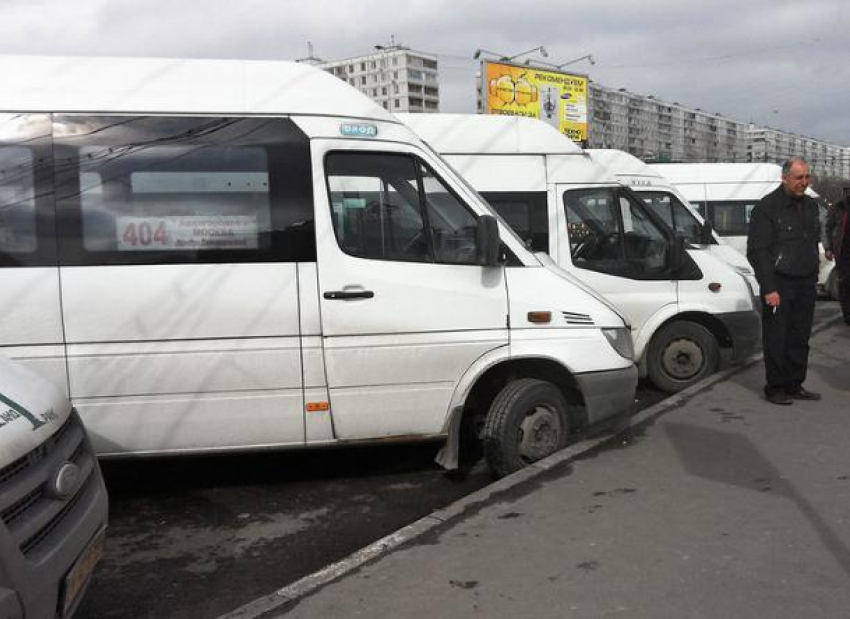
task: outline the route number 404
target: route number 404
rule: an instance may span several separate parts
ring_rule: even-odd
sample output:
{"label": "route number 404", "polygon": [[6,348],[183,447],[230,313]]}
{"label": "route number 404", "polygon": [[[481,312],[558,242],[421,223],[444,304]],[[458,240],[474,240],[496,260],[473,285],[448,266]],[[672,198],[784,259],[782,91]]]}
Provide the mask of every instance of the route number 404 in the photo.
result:
{"label": "route number 404", "polygon": [[152,224],[146,221],[140,222],[131,222],[126,225],[122,235],[122,240],[125,245],[132,246],[148,246],[155,245],[166,246],[168,242],[168,234],[166,224],[164,221]]}

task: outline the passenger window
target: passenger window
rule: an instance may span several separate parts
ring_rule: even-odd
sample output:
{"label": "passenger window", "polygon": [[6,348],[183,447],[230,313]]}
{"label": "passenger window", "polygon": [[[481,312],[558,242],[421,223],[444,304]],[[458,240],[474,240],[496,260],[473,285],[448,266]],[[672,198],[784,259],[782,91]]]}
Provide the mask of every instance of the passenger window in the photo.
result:
{"label": "passenger window", "polygon": [[283,119],[118,117],[100,118],[70,116],[57,118],[56,145],[61,156],[56,195],[61,213],[78,212],[81,246],[71,247],[83,260],[109,263],[264,261],[315,261],[315,248],[311,192],[297,176],[298,169],[310,178],[306,137],[300,145],[298,132]]}
{"label": "passenger window", "polygon": [[9,255],[31,253],[37,249],[34,169],[32,151],[24,146],[4,146],[0,150],[0,252]]}
{"label": "passenger window", "polygon": [[654,279],[666,276],[669,242],[665,233],[651,218],[641,202],[615,188],[598,188],[566,191],[563,195],[573,264],[578,267],[638,279]]}
{"label": "passenger window", "polygon": [[476,220],[454,193],[422,163],[410,156],[395,154],[361,153],[330,153],[326,160],[327,179],[336,237],[340,248],[347,253],[358,257],[383,260],[469,264],[476,264]]}
{"label": "passenger window", "polygon": [[545,192],[485,192],[483,196],[525,243],[528,248],[536,252],[549,252],[549,237],[547,203],[547,197]]}
{"label": "passenger window", "polygon": [[746,236],[748,229],[748,223],[755,205],[754,201],[714,201],[710,203],[712,221],[718,233],[722,236]]}
{"label": "passenger window", "polygon": [[0,114],[0,266],[37,266],[55,263],[52,235],[52,174],[50,154],[50,124],[47,116],[38,114]]}

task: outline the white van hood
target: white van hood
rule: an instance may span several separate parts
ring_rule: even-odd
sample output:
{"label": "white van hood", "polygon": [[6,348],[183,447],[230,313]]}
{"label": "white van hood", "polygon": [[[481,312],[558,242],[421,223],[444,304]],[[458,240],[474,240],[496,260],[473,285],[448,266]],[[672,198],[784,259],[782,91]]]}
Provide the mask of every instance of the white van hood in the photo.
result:
{"label": "white van hood", "polygon": [[59,428],[70,416],[71,406],[67,398],[55,387],[43,378],[24,367],[10,361],[4,357],[0,357],[0,469],[25,455],[41,444]]}

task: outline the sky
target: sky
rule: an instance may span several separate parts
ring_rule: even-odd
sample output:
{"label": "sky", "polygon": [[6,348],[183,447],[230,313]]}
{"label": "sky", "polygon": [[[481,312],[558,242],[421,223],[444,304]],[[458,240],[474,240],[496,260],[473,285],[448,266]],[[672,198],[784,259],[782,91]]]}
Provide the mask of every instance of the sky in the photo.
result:
{"label": "sky", "polygon": [[845,0],[540,0],[522,3],[465,0],[0,0],[0,54],[143,56],[291,60],[307,56],[309,42],[316,57],[331,60],[363,54],[394,41],[412,49],[435,54],[439,61],[441,112],[474,112],[478,62],[472,57],[478,47],[507,57],[543,45],[549,54],[545,59],[537,51],[521,58],[558,64],[592,53],[595,65],[582,60],[568,67],[602,85],[627,90],[732,118],[788,131],[850,147],[850,3]]}

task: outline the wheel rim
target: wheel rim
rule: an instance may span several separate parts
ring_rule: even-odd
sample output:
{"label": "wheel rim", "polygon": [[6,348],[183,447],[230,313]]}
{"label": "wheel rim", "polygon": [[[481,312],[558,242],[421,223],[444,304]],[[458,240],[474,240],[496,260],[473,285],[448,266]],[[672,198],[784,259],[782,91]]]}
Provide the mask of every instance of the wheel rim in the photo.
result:
{"label": "wheel rim", "polygon": [[548,405],[538,405],[526,415],[520,426],[519,449],[521,457],[528,462],[536,461],[554,452],[560,442],[563,429],[558,414]]}
{"label": "wheel rim", "polygon": [[705,363],[705,355],[698,343],[689,339],[678,339],[671,342],[664,350],[662,356],[662,366],[666,374],[676,380],[687,380],[699,375]]}

